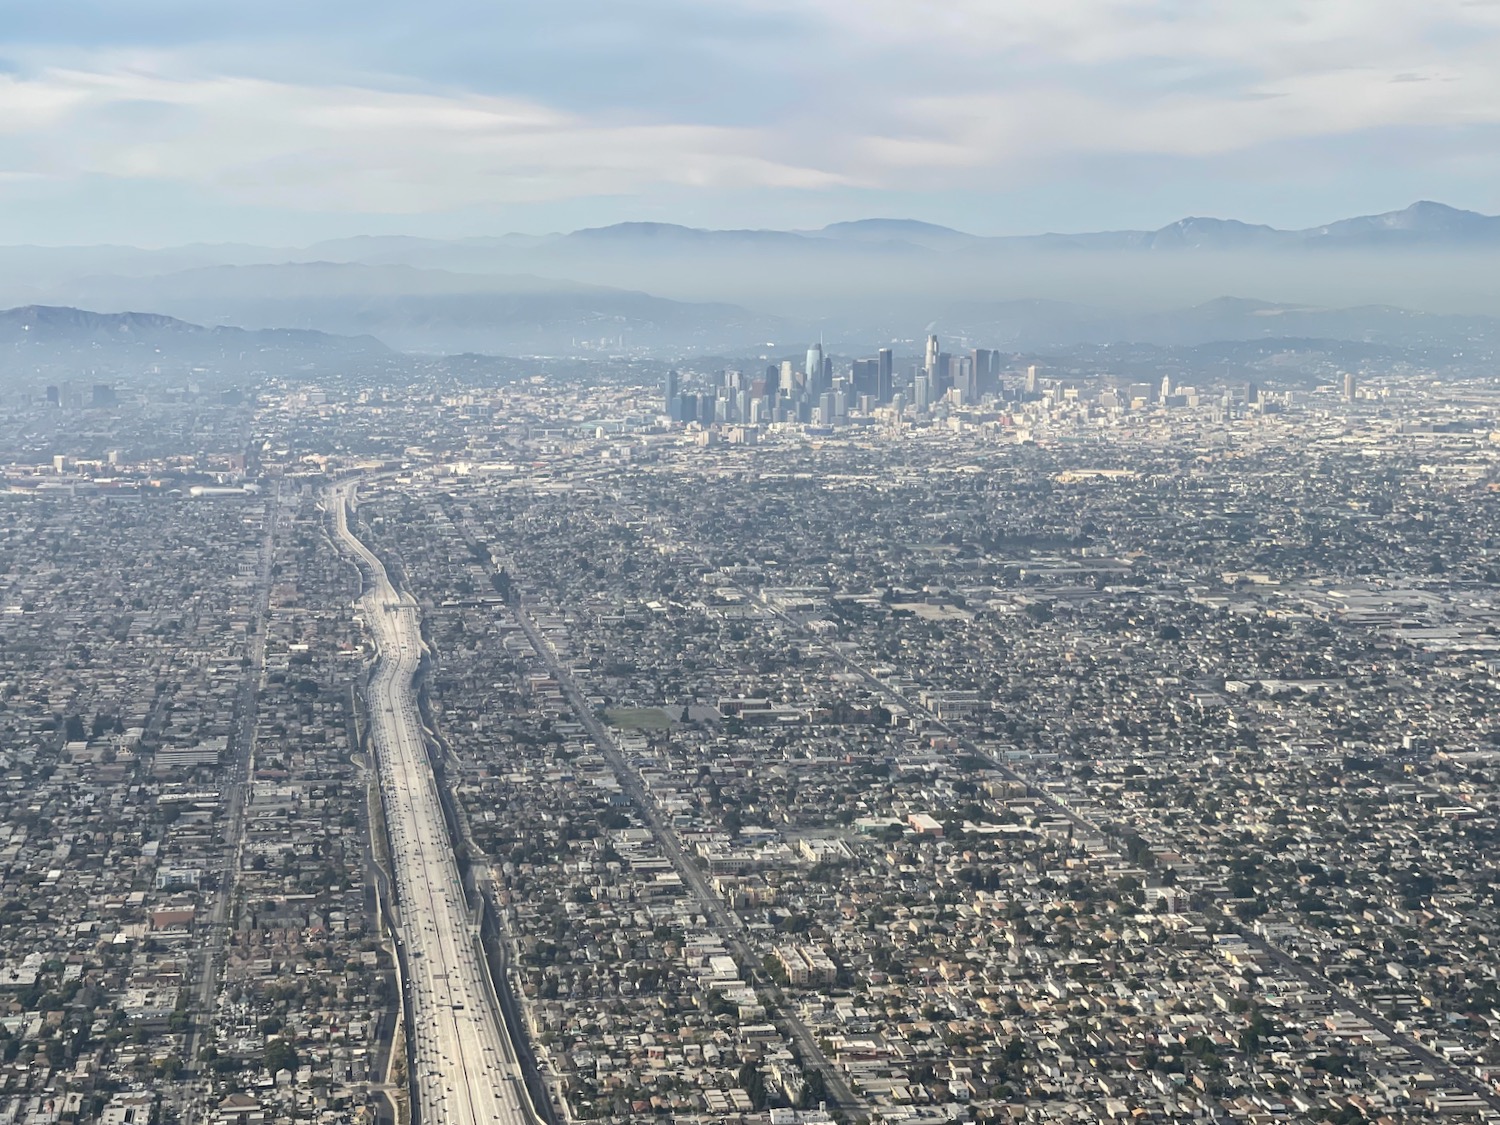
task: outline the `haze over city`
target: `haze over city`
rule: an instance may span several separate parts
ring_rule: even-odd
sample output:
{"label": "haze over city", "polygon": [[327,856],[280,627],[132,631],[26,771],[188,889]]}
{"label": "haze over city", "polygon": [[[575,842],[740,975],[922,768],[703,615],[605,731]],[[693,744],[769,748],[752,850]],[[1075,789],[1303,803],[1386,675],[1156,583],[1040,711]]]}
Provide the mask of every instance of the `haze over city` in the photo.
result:
{"label": "haze over city", "polygon": [[1160,0],[722,0],[718,3],[66,0],[5,13],[0,67],[0,1125],[1041,1125],[1045,1123],[1500,1123],[1500,4],[1477,0],[1179,4]]}

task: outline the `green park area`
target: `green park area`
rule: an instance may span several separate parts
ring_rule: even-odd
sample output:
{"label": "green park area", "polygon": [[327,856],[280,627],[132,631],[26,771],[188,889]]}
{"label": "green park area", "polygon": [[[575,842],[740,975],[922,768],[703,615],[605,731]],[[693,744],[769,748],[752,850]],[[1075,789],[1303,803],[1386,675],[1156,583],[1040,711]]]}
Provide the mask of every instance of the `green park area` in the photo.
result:
{"label": "green park area", "polygon": [[612,708],[605,711],[605,719],[612,726],[622,730],[665,730],[670,727],[671,721],[667,714],[659,708]]}

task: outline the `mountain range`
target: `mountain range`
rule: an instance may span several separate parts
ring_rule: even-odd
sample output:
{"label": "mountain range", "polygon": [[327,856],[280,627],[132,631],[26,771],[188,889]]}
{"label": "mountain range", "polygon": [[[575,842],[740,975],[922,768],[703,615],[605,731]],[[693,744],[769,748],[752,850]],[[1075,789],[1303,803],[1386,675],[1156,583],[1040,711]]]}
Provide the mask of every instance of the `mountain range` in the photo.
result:
{"label": "mountain range", "polygon": [[[338,337],[370,336],[397,350],[437,353],[571,354],[604,348],[659,354],[747,351],[822,334],[833,346],[853,348],[921,334],[925,326],[997,346],[1073,342],[1228,340],[1331,333],[1338,339],[1399,339],[1414,333],[1458,344],[1500,310],[1500,289],[1490,282],[1500,261],[1500,218],[1423,201],[1401,210],[1291,231],[1229,219],[1187,218],[1155,230],[988,237],[910,219],[864,219],[807,230],[717,230],[638,221],[547,235],[509,235],[448,240],[395,236],[345,238],[298,248],[202,244],[160,249],[122,247],[0,247],[0,305],[75,307],[122,313],[147,310],[193,324],[315,331]],[[1210,303],[1224,293],[1253,294],[1262,306]]]}
{"label": "mountain range", "polygon": [[518,235],[442,240],[398,236],[351,238],[312,244],[303,253],[332,260],[413,263],[426,254],[522,254],[543,249],[585,250],[744,247],[825,253],[834,248],[847,252],[905,250],[943,253],[975,249],[1194,250],[1377,249],[1500,245],[1500,218],[1423,200],[1401,210],[1340,220],[1311,228],[1291,230],[1227,219],[1189,216],[1158,229],[1000,236],[983,236],[913,219],[874,218],[833,223],[816,230],[708,229],[661,222],[630,222],[539,236]]}

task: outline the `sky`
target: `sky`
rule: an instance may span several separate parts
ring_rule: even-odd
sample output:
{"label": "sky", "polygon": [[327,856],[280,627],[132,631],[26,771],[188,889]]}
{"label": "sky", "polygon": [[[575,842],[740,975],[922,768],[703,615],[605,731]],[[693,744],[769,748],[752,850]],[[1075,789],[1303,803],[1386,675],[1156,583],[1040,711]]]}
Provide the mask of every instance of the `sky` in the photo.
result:
{"label": "sky", "polygon": [[456,237],[564,230],[636,219],[702,226],[801,228],[862,217],[913,217],[987,235],[1158,227],[1190,214],[1300,227],[1431,199],[1495,214],[1500,201],[1500,0],[630,0],[212,0],[52,0],[10,7],[0,33],[0,242],[40,244],[246,242],[292,245],[364,233]]}

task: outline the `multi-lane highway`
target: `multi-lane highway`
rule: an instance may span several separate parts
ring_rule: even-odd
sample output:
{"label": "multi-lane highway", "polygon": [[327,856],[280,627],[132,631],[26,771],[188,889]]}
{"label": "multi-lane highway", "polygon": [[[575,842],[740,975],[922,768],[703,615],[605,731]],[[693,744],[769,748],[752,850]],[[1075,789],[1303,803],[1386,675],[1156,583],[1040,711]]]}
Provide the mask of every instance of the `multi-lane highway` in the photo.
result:
{"label": "multi-lane highway", "polygon": [[492,984],[480,955],[475,922],[467,905],[435,778],[427,755],[413,683],[423,651],[417,607],[410,595],[396,592],[380,559],[357,538],[348,525],[348,509],[355,487],[345,483],[331,493],[335,527],[340,540],[359,561],[366,583],[359,607],[379,652],[366,689],[371,740],[378,767],[396,886],[398,928],[405,959],[414,1118],[417,1125],[535,1125],[520,1066],[503,1027]]}

